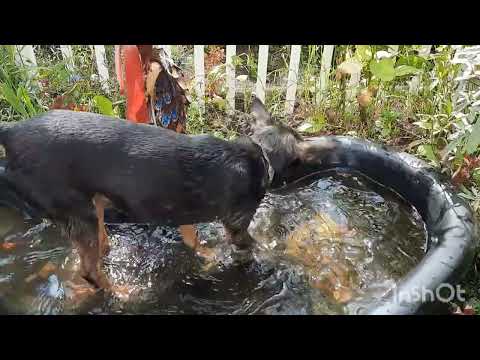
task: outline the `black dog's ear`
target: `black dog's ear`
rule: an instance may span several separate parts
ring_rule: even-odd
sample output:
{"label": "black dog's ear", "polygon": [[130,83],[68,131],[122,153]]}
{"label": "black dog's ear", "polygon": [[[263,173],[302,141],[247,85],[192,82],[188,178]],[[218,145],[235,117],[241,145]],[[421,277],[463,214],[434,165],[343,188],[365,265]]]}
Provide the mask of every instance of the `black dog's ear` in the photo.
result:
{"label": "black dog's ear", "polygon": [[252,100],[251,113],[254,117],[255,121],[255,128],[260,128],[265,127],[271,125],[273,125],[273,122],[269,113],[265,107],[261,100],[256,97]]}

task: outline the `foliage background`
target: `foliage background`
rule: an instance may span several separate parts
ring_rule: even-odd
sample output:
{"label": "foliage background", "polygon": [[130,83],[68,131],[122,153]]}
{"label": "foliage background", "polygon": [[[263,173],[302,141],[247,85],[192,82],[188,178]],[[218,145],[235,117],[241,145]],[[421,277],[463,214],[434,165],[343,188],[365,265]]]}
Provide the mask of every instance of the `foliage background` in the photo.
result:
{"label": "foliage background", "polygon": [[[328,89],[319,100],[317,87],[323,46],[315,45],[303,46],[296,103],[294,114],[286,119],[283,115],[286,79],[288,72],[290,46],[270,46],[267,81],[266,104],[272,113],[306,135],[329,134],[346,134],[384,143],[423,158],[453,180],[460,194],[469,202],[476,213],[480,215],[480,123],[479,119],[480,97],[480,46],[434,45],[430,54],[423,53],[420,45],[401,45],[396,48],[386,45],[336,45]],[[73,46],[73,68],[69,68],[60,51],[59,46],[34,46],[38,64],[36,68],[16,62],[14,45],[0,45],[0,121],[20,121],[52,108],[69,108],[73,110],[97,112],[123,118],[126,102],[119,93],[114,70],[114,49],[112,45],[105,46],[110,75],[109,92],[104,91],[99,81],[93,51],[87,46]],[[190,133],[209,133],[224,138],[234,138],[243,132],[241,112],[247,112],[256,79],[258,46],[238,45],[235,60],[237,79],[236,113],[232,116],[225,114],[225,46],[207,46],[205,62],[206,78],[206,113],[201,113],[195,98],[189,108],[188,129]],[[193,79],[193,45],[176,45],[171,47],[173,60],[183,68],[188,78]],[[465,282],[468,287],[469,303],[480,312],[478,260]],[[359,87],[352,91],[348,86],[351,74],[357,70],[361,73]]]}

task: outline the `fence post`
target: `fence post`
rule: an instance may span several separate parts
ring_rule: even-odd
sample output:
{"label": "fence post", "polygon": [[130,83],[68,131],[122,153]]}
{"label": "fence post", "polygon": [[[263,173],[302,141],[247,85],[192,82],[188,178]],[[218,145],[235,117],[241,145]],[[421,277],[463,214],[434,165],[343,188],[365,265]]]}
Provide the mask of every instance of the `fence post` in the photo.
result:
{"label": "fence post", "polygon": [[[418,93],[420,86],[421,79],[421,75],[416,75],[408,82],[409,88],[409,92],[413,94],[418,94]],[[422,57],[425,57],[429,55],[431,51],[432,45],[422,45],[418,51],[418,55]]]}
{"label": "fence post", "polygon": [[394,53],[398,53],[399,47],[399,45],[388,45],[389,49],[390,50],[394,52]]}
{"label": "fence post", "polygon": [[320,73],[319,80],[317,86],[317,92],[316,101],[317,105],[319,104],[326,91],[327,91],[329,78],[332,62],[334,49],[334,45],[324,45],[322,53]]}
{"label": "fence post", "polygon": [[288,116],[293,113],[294,109],[296,95],[298,74],[300,58],[301,50],[301,45],[291,45],[291,51],[289,69],[286,93],[285,112]]}
{"label": "fence post", "polygon": [[432,45],[422,45],[420,49],[418,51],[419,56],[428,56],[431,52]]}
{"label": "fence post", "polygon": [[[355,98],[357,94],[358,87],[360,83],[361,77],[361,69],[356,70],[350,74],[350,78],[347,85],[346,97],[349,101]],[[355,56],[351,56],[352,60]]]}
{"label": "fence post", "polygon": [[204,45],[194,45],[194,60],[195,82],[195,92],[198,99],[198,103],[201,111],[203,113],[205,109],[205,98],[204,100],[205,92],[205,80],[204,57]]}
{"label": "fence post", "polygon": [[108,81],[109,79],[108,69],[106,63],[105,49],[104,45],[94,45],[95,56],[99,78],[103,89],[108,93],[109,91]]}
{"label": "fence post", "polygon": [[32,45],[15,45],[16,54],[15,55],[15,60],[18,65],[24,66],[28,66],[28,72],[30,77],[34,77],[36,74],[36,70],[35,68],[37,65],[36,59]]}
{"label": "fence post", "polygon": [[235,109],[236,80],[235,75],[235,66],[233,62],[233,58],[236,54],[236,45],[226,45],[226,75],[227,93],[227,97],[226,101],[227,105],[227,111],[229,114],[233,114]]}
{"label": "fence post", "polygon": [[157,45],[158,48],[162,48],[165,52],[167,55],[167,56],[171,58],[171,45]]}
{"label": "fence post", "polygon": [[72,49],[70,45],[60,45],[60,47],[62,54],[63,57],[66,61],[66,66],[68,70],[73,71],[74,67],[73,57],[73,53]]}
{"label": "fence post", "polygon": [[259,45],[258,62],[257,75],[256,90],[255,92],[257,97],[265,104],[266,81],[268,62],[269,45]]}

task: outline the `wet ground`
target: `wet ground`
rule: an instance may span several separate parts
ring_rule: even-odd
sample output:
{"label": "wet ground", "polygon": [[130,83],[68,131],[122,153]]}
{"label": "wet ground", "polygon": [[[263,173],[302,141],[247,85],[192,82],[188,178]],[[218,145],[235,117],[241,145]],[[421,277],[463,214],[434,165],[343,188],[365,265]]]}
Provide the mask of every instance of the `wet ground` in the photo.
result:
{"label": "wet ground", "polygon": [[24,219],[12,210],[0,207],[0,299],[9,313],[30,314],[330,314],[354,313],[362,306],[391,289],[423,257],[426,235],[424,225],[416,211],[393,193],[357,175],[330,173],[318,178],[310,177],[290,188],[267,196],[262,203],[249,230],[258,243],[254,251],[255,260],[250,264],[236,265],[232,262],[229,247],[223,241],[223,228],[217,224],[199,224],[200,236],[217,255],[215,262],[208,262],[197,256],[183,244],[176,230],[166,227],[124,224],[108,225],[113,249],[105,260],[105,269],[115,285],[127,285],[131,292],[129,296],[121,298],[99,293],[74,302],[70,285],[78,265],[78,256],[54,225]]}

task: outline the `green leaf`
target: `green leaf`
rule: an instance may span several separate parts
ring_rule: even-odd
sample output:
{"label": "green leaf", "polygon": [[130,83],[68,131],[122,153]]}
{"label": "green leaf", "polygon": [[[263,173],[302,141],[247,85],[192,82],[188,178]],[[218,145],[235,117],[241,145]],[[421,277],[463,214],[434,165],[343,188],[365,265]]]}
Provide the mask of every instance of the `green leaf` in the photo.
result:
{"label": "green leaf", "polygon": [[477,120],[470,135],[469,136],[465,146],[465,151],[470,155],[474,153],[478,150],[478,146],[480,145],[480,121],[478,116],[477,115]]}
{"label": "green leaf", "polygon": [[448,117],[449,116],[452,114],[453,108],[452,101],[448,100],[447,100],[445,104],[445,111]]}
{"label": "green leaf", "polygon": [[29,116],[34,116],[37,112],[33,105],[31,101],[31,99],[25,87],[21,86],[18,87],[17,93],[22,100],[25,105],[28,112]]}
{"label": "green leaf", "polygon": [[367,63],[372,59],[372,55],[373,55],[371,47],[368,45],[356,45],[356,49],[355,56],[357,59],[363,63]]}
{"label": "green leaf", "polygon": [[446,155],[456,148],[463,139],[463,137],[461,136],[452,141],[448,144],[444,151],[445,155]]}
{"label": "green leaf", "polygon": [[416,147],[421,144],[426,140],[422,139],[417,139],[419,140],[415,140],[410,143],[407,147],[408,150],[409,148],[409,150]]}
{"label": "green leaf", "polygon": [[23,117],[28,117],[27,111],[26,111],[24,106],[23,105],[19,100],[18,96],[16,95],[14,91],[8,84],[4,83],[0,85],[0,89],[5,99],[13,108],[16,112],[20,113]]}
{"label": "green leaf", "polygon": [[422,71],[414,67],[406,65],[400,65],[395,68],[395,76],[398,77],[404,76],[407,75],[413,75],[417,74],[421,72]]}
{"label": "green leaf", "polygon": [[432,122],[426,120],[422,120],[422,121],[413,122],[413,125],[415,125],[423,129],[428,130],[432,130],[433,126]]}
{"label": "green leaf", "polygon": [[373,75],[378,78],[382,81],[387,82],[393,80],[395,77],[395,71],[394,66],[395,60],[391,58],[384,58],[380,60],[371,60],[369,68]]}
{"label": "green leaf", "polygon": [[480,168],[478,168],[474,170],[471,175],[473,180],[478,184],[480,183]]}
{"label": "green leaf", "polygon": [[104,115],[111,116],[115,116],[115,112],[113,110],[113,106],[111,101],[107,98],[103,96],[99,95],[98,95],[93,98],[93,99],[96,106],[99,112]]}
{"label": "green leaf", "polygon": [[303,132],[310,133],[316,133],[324,129],[325,124],[313,122],[314,123],[311,123],[312,126],[304,130],[306,131]]}
{"label": "green leaf", "polygon": [[420,155],[425,157],[429,160],[435,163],[437,163],[437,158],[435,155],[433,146],[431,145],[425,144],[427,145],[420,145],[417,149],[417,153]]}
{"label": "green leaf", "polygon": [[423,58],[418,56],[412,55],[408,56],[402,56],[397,60],[397,64],[398,66],[402,65],[406,65],[414,67],[421,70],[426,62],[427,61]]}
{"label": "green leaf", "polygon": [[463,193],[459,194],[461,196],[467,198],[471,200],[475,200],[474,194],[467,188],[462,184],[460,184],[459,188],[462,192]]}
{"label": "green leaf", "polygon": [[298,129],[300,132],[311,133],[318,133],[318,132],[323,130],[326,125],[327,121],[325,117],[322,114],[318,113],[312,117],[308,118],[306,122],[301,125]]}
{"label": "green leaf", "polygon": [[464,193],[459,193],[458,195],[463,198],[469,200],[473,201],[477,199],[472,195]]}
{"label": "green leaf", "polygon": [[225,110],[226,108],[226,101],[224,98],[220,97],[214,97],[212,100],[213,105],[218,109],[221,110]]}

